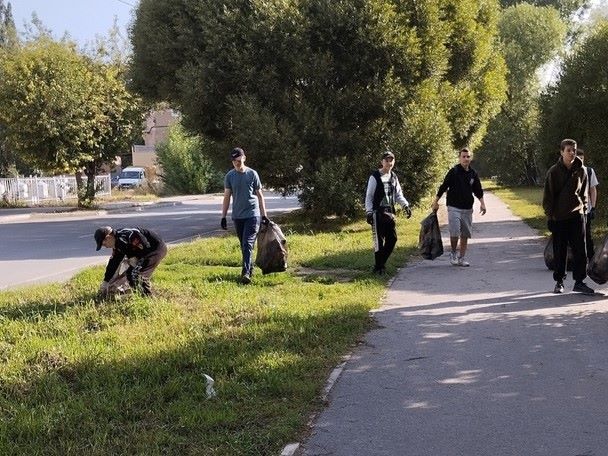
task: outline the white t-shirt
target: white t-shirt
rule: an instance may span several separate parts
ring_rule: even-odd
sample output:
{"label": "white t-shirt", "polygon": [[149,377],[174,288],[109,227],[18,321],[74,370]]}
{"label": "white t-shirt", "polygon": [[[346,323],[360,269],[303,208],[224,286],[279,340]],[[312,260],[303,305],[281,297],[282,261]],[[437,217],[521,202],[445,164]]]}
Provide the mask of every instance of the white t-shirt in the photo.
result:
{"label": "white t-shirt", "polygon": [[[599,181],[598,180],[595,172],[593,168],[590,168],[590,172],[586,175],[588,175],[588,185],[586,189],[586,193],[585,193],[587,204],[587,212],[588,214],[591,210],[591,205],[589,191],[591,187],[595,187],[599,185]],[[585,167],[584,166],[586,174],[589,168]]]}

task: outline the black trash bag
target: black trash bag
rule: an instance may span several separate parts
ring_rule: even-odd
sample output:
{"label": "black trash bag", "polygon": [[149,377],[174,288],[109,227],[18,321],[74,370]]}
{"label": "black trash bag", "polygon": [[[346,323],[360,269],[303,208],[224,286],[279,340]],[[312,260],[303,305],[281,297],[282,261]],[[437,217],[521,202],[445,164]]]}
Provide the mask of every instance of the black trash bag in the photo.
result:
{"label": "black trash bag", "polygon": [[285,271],[287,266],[287,259],[288,253],[286,239],[277,223],[270,221],[266,224],[261,224],[257,239],[257,251],[255,263],[261,269],[263,274]]}
{"label": "black trash bag", "polygon": [[596,283],[601,285],[608,282],[608,236],[606,236],[603,241],[601,250],[596,248],[594,255],[588,263],[587,272],[588,277]]}
{"label": "black trash bag", "polygon": [[[553,235],[550,235],[544,251],[544,258],[546,267],[550,270],[554,270],[554,265],[553,242]],[[572,271],[573,259],[573,255],[570,246],[568,246],[567,253],[567,258],[566,271]]]}
{"label": "black trash bag", "polygon": [[421,221],[421,227],[419,237],[419,242],[418,246],[421,256],[426,259],[431,260],[441,256],[444,252],[440,229],[436,212],[433,212]]}

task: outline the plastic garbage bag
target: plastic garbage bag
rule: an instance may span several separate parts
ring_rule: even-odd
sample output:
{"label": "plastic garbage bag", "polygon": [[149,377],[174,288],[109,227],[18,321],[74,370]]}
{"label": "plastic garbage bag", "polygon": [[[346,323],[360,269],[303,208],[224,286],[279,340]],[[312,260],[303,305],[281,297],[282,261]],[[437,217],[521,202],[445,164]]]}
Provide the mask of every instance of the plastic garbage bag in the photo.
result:
{"label": "plastic garbage bag", "polygon": [[444,253],[443,245],[437,216],[436,212],[433,212],[421,221],[421,225],[418,248],[422,257],[429,260],[433,260]]}
{"label": "plastic garbage bag", "polygon": [[282,272],[286,270],[288,253],[287,246],[287,241],[280,228],[276,223],[270,221],[266,224],[262,224],[257,237],[257,251],[255,263],[261,269],[263,274],[278,272]]}
{"label": "plastic garbage bag", "polygon": [[[550,270],[554,270],[554,265],[553,242],[553,237],[554,236],[550,235],[547,242],[544,252],[544,258],[546,267]],[[568,247],[567,254],[567,258],[566,271],[572,271],[573,259],[573,255],[570,247]]]}
{"label": "plastic garbage bag", "polygon": [[601,249],[596,249],[593,258],[588,262],[587,271],[588,277],[596,283],[601,285],[608,282],[608,236],[606,236],[601,245]]}
{"label": "plastic garbage bag", "polygon": [[114,275],[108,282],[108,286],[106,290],[103,294],[103,297],[107,298],[107,297],[124,295],[133,292],[128,282],[126,275],[126,271],[131,265],[128,259],[126,257],[120,264],[116,271]]}
{"label": "plastic garbage bag", "polygon": [[213,386],[214,384],[214,379],[208,375],[206,374],[202,374],[205,378],[206,382],[206,394],[208,399],[218,396]]}

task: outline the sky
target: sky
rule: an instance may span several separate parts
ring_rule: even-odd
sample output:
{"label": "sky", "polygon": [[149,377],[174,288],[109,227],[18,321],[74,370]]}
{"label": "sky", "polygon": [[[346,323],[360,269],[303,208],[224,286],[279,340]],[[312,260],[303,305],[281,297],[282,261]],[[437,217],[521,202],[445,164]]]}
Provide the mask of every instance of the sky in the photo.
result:
{"label": "sky", "polygon": [[15,25],[21,33],[24,29],[24,22],[30,23],[33,11],[45,26],[52,31],[54,37],[61,38],[65,31],[69,33],[73,40],[82,45],[93,42],[97,35],[105,35],[112,26],[116,16],[121,34],[126,37],[128,23],[131,21],[131,14],[139,0],[4,0],[4,4],[11,3]]}

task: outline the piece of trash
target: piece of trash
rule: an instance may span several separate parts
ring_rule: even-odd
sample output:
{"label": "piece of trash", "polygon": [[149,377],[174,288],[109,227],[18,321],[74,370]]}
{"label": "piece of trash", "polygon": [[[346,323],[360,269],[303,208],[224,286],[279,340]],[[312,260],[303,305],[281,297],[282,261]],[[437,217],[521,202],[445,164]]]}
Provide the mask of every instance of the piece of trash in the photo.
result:
{"label": "piece of trash", "polygon": [[207,383],[206,389],[207,399],[211,398],[216,397],[217,394],[213,387],[214,383],[214,379],[208,375],[207,374],[203,374],[205,378]]}

